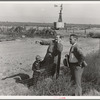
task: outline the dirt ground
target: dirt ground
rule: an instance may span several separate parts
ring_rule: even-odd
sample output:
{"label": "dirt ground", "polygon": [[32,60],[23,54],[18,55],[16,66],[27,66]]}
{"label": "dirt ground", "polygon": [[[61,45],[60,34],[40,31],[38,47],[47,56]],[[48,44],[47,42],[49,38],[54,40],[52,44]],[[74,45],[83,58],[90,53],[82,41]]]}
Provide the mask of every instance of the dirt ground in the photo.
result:
{"label": "dirt ground", "polygon": [[[23,84],[17,83],[16,84],[16,79],[21,77],[19,76],[24,74],[27,76],[29,75],[30,79],[32,76],[32,72],[31,68],[37,54],[41,56],[42,58],[44,57],[48,46],[42,46],[38,44],[35,44],[36,39],[37,40],[40,40],[40,38],[27,38],[20,40],[21,39],[17,39],[16,41],[8,41],[0,42],[0,95],[27,95],[28,91],[29,91],[27,87],[26,88]],[[88,53],[93,52],[94,52],[99,49],[99,39],[84,38],[80,38],[79,40],[79,44],[82,48],[85,55]],[[63,51],[62,56],[61,65],[63,64],[62,61],[64,57],[65,54],[68,53],[71,45],[69,43],[68,38],[63,38],[63,42],[62,40],[63,46]],[[4,80],[2,80],[2,78],[7,78]]]}

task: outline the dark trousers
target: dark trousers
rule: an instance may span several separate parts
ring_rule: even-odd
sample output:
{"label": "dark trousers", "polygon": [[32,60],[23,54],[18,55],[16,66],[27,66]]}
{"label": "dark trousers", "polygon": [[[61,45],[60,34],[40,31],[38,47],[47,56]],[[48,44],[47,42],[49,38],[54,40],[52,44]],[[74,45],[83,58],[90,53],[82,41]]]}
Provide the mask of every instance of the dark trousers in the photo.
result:
{"label": "dark trousers", "polygon": [[[56,62],[54,63],[54,56],[50,56],[49,54],[46,54],[45,58],[44,58],[44,60],[43,60],[43,65],[45,69],[45,72],[44,73],[46,77],[53,77],[56,71],[56,65],[57,65]],[[56,61],[56,60],[55,61]]]}
{"label": "dark trousers", "polygon": [[60,67],[61,55],[61,53],[58,54],[58,55],[54,57],[55,70],[56,78],[57,79],[59,77]]}
{"label": "dark trousers", "polygon": [[57,79],[59,75],[60,65],[61,53],[59,53],[59,54],[55,56],[56,55],[49,56],[51,55],[47,54],[46,55],[43,61],[43,67],[44,65],[46,70],[47,76],[52,76],[53,77],[56,73],[56,79]]}
{"label": "dark trousers", "polygon": [[72,66],[70,69],[71,77],[71,81],[75,81],[75,77],[74,68]]}
{"label": "dark trousers", "polygon": [[33,79],[32,77],[33,81],[33,83],[32,81],[33,85],[37,85],[38,80],[40,75],[40,73],[35,71],[33,74]]}

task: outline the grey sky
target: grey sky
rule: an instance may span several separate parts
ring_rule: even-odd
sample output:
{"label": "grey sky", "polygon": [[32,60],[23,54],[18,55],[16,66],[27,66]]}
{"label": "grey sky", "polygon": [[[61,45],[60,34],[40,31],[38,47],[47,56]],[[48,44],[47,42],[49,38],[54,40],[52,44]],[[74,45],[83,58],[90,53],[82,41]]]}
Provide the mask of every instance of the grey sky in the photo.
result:
{"label": "grey sky", "polygon": [[[27,2],[23,1],[25,2],[0,2],[0,21],[12,21],[12,22],[14,21],[25,22],[23,21],[28,22],[48,22],[46,23],[50,22],[54,22],[58,20],[58,17],[60,8],[60,4],[63,4],[63,21],[68,23],[72,23],[89,24],[100,24],[100,2],[96,3],[98,2],[68,2],[70,3],[66,2]],[[55,4],[59,6],[58,7],[54,7]]]}

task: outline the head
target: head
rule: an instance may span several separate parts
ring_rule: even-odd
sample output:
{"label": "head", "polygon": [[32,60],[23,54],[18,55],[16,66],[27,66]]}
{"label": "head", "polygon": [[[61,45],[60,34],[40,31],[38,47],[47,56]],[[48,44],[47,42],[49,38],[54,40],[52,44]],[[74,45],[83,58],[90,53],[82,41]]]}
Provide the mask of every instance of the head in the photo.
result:
{"label": "head", "polygon": [[73,44],[77,42],[78,38],[78,36],[74,34],[71,34],[69,39],[70,43],[70,44],[74,45]]}
{"label": "head", "polygon": [[55,37],[55,41],[59,43],[61,41],[61,37],[62,36],[58,35]]}
{"label": "head", "polygon": [[38,55],[36,55],[36,61],[40,62],[41,61],[41,57]]}

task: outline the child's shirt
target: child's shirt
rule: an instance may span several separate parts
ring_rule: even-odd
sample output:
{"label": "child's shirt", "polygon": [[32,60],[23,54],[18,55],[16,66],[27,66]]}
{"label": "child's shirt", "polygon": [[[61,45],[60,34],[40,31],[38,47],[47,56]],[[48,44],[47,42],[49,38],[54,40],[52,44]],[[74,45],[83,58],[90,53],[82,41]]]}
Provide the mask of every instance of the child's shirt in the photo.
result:
{"label": "child's shirt", "polygon": [[38,70],[40,70],[41,64],[40,66],[40,62],[36,61],[33,63],[32,70],[36,72]]}

